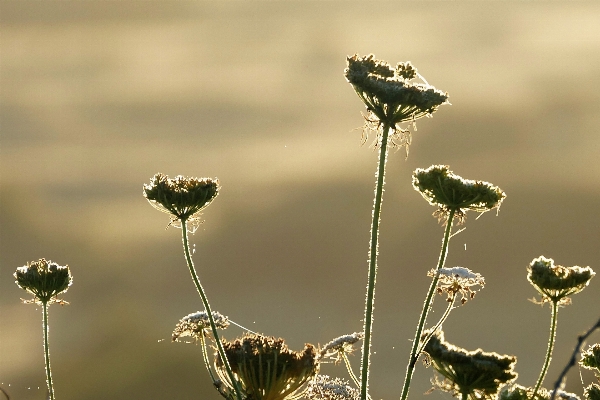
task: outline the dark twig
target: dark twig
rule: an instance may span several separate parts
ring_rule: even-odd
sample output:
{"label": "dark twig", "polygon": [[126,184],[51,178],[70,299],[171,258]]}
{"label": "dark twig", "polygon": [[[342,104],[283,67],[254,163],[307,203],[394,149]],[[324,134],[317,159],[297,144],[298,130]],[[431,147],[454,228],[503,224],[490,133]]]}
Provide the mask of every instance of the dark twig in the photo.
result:
{"label": "dark twig", "polygon": [[557,392],[570,368],[574,366],[577,362],[576,357],[581,352],[581,347],[585,341],[595,330],[600,328],[600,318],[589,330],[582,335],[578,336],[577,343],[569,361],[555,383],[553,393],[549,400],[555,400]]}
{"label": "dark twig", "polygon": [[8,394],[4,389],[0,387],[0,392],[5,396],[7,400],[10,400],[10,396]]}

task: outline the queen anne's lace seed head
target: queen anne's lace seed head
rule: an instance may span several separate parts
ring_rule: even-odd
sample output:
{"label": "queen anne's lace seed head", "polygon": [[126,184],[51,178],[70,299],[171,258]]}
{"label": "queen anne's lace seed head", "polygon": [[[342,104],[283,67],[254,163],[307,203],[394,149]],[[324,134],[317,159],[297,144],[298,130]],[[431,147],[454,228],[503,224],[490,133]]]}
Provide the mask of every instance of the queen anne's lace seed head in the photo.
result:
{"label": "queen anne's lace seed head", "polygon": [[600,385],[593,383],[584,389],[584,398],[588,400],[600,400]]}
{"label": "queen anne's lace seed head", "polygon": [[470,269],[461,267],[455,267],[451,268],[442,268],[438,270],[433,269],[428,272],[428,276],[432,276],[439,275],[437,286],[438,293],[448,293],[448,301],[451,301],[458,292],[463,296],[461,301],[463,304],[469,299],[474,298],[476,292],[480,290],[485,284],[485,280],[480,274],[472,272]]}
{"label": "queen anne's lace seed head", "polygon": [[[258,334],[246,334],[241,338],[231,342],[223,340],[223,347],[228,361],[234,374],[238,377],[238,381],[241,385],[240,389],[246,399],[285,400],[298,398],[306,389],[306,384],[318,371],[319,367],[316,349],[310,344],[306,344],[303,351],[297,352],[289,350],[283,339],[265,336]],[[217,352],[215,363],[217,373],[223,384],[220,389],[225,393],[233,394],[233,387],[228,377],[223,362]]]}
{"label": "queen anne's lace seed head", "polygon": [[171,214],[173,222],[179,221],[180,222],[197,219],[200,211],[210,204],[217,195],[220,188],[218,183],[218,179],[204,178],[184,177],[180,175],[172,179],[158,172],[151,180],[150,183],[143,186],[143,193],[152,206],[161,211],[166,213]]}
{"label": "queen anne's lace seed head", "polygon": [[361,332],[357,332],[347,335],[343,335],[334,339],[326,344],[320,351],[321,358],[335,358],[337,362],[342,354],[347,354],[352,353],[354,349],[353,346],[355,343],[364,338],[364,334]]}
{"label": "queen anne's lace seed head", "polygon": [[433,215],[444,219],[453,209],[459,221],[463,220],[468,210],[483,212],[489,211],[495,208],[499,208],[506,195],[500,188],[484,181],[467,180],[455,174],[446,165],[433,165],[426,169],[417,169],[413,174],[413,186],[430,204],[439,207]]}
{"label": "queen anne's lace seed head", "polygon": [[57,299],[57,296],[67,291],[73,280],[70,270],[68,266],[61,266],[51,261],[44,259],[39,259],[17,269],[13,276],[16,278],[15,283],[21,288],[33,295],[34,299],[24,302],[29,303],[49,304],[54,302],[63,303],[67,303],[62,300]]}
{"label": "queen anne's lace seed head", "polygon": [[[503,384],[509,383],[517,379],[517,373],[513,371],[516,357],[494,353],[484,352],[480,349],[473,351],[468,351],[446,342],[442,331],[438,329],[430,338],[424,348],[434,369],[444,377],[444,381],[437,381],[433,384],[438,388],[456,395],[466,395],[472,400],[478,400],[482,398],[492,398]],[[422,338],[429,337],[430,331],[424,331]]]}
{"label": "queen anne's lace seed head", "polygon": [[[189,336],[197,340],[199,340],[203,334],[209,334],[211,330],[210,322],[206,311],[197,311],[197,312],[189,314],[181,319],[177,324],[172,335],[172,341],[178,341],[179,338]],[[225,316],[216,311],[212,311],[212,315],[216,328],[221,329],[226,329],[230,324],[228,317]]]}
{"label": "queen anne's lace seed head", "polygon": [[589,347],[586,351],[582,352],[581,357],[579,364],[583,367],[587,369],[595,370],[595,372],[600,379],[600,344],[597,343]]}
{"label": "queen anne's lace seed head", "polygon": [[331,378],[326,375],[317,375],[310,382],[305,396],[310,400],[360,400],[360,391],[350,386],[348,382],[339,378]]}
{"label": "queen anne's lace seed head", "polygon": [[410,142],[410,133],[396,125],[405,122],[413,122],[425,116],[430,116],[443,104],[448,104],[448,94],[437,89],[426,83],[416,83],[411,81],[420,76],[410,62],[400,63],[393,69],[387,62],[375,59],[374,55],[362,56],[356,55],[347,58],[347,67],[344,72],[346,78],[365,105],[369,114],[366,118],[366,128],[374,130],[378,132],[377,146],[381,133],[378,129],[384,124],[393,130],[390,143],[400,146],[408,146]]}
{"label": "queen anne's lace seed head", "polygon": [[542,296],[542,302],[549,301],[562,304],[568,304],[570,300],[566,297],[580,292],[589,284],[590,279],[594,277],[595,273],[590,267],[582,267],[576,266],[570,267],[566,267],[559,265],[555,265],[553,259],[540,256],[532,261],[527,268],[528,272],[527,278],[530,282]]}

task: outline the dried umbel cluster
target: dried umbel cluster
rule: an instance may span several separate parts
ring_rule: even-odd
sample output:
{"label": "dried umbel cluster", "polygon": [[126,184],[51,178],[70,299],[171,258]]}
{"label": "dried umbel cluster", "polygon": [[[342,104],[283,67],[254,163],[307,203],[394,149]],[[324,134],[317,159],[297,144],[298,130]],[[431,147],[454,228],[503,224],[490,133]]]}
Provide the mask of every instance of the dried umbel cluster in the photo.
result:
{"label": "dried umbel cluster", "polygon": [[439,294],[448,293],[448,301],[452,301],[459,292],[462,296],[461,301],[462,305],[469,299],[473,299],[476,292],[480,290],[485,284],[485,280],[480,274],[472,272],[470,269],[462,267],[455,267],[451,268],[442,268],[438,270],[432,270],[428,272],[428,276],[433,277],[437,274],[439,277],[437,285],[437,290]]}
{"label": "dried umbel cluster", "polygon": [[501,386],[516,379],[518,374],[513,370],[516,360],[515,356],[502,355],[492,352],[484,352],[480,349],[473,351],[468,351],[446,342],[442,331],[438,330],[432,334],[428,330],[423,333],[424,338],[431,335],[424,348],[434,369],[443,376],[444,380],[435,382],[436,388],[449,392],[456,396],[467,396],[473,400],[478,400],[482,398],[490,398],[497,393]]}
{"label": "dried umbel cluster", "polygon": [[[265,336],[258,334],[246,334],[240,339],[230,342],[223,340],[223,347],[232,370],[241,385],[240,389],[247,399],[258,400],[289,400],[299,398],[306,389],[306,384],[318,371],[317,352],[312,344],[306,344],[303,351],[297,352],[289,350],[283,339]],[[220,388],[221,393],[227,395],[233,392],[233,387],[225,372],[223,363],[218,354],[215,363],[218,375],[225,387]]]}
{"label": "dried umbel cluster", "polygon": [[143,186],[143,194],[150,204],[161,211],[172,215],[173,220],[185,221],[196,218],[201,210],[210,204],[217,195],[219,190],[218,179],[204,178],[186,177],[179,175],[172,179],[158,172],[151,180],[150,183]]}
{"label": "dried umbel cluster", "polygon": [[326,375],[318,375],[310,381],[308,388],[304,396],[310,400],[360,400],[360,392],[356,389],[350,386],[348,381],[338,378],[331,378]]}
{"label": "dried umbel cluster", "polygon": [[594,370],[598,377],[600,377],[600,344],[595,344],[591,346],[585,351],[581,353],[581,358],[579,363],[583,368]]}
{"label": "dried umbel cluster", "polygon": [[[188,336],[198,340],[200,339],[202,335],[206,335],[210,333],[211,327],[207,311],[197,311],[197,312],[189,314],[181,319],[177,324],[172,334],[172,341],[178,341],[179,338]],[[216,311],[212,311],[212,315],[216,328],[221,329],[226,329],[230,324],[228,317],[223,315]]]}
{"label": "dried umbel cluster", "polygon": [[596,384],[592,384],[585,388],[584,393],[584,397],[589,400],[600,400],[600,385]]}
{"label": "dried umbel cluster", "polygon": [[363,339],[365,335],[361,332],[356,332],[351,334],[341,336],[334,339],[321,348],[319,353],[322,359],[329,358],[334,358],[336,362],[339,362],[341,356],[352,353],[354,350],[354,344]]}
{"label": "dried umbel cluster", "polygon": [[468,180],[454,174],[446,165],[433,165],[426,169],[416,169],[413,174],[413,186],[431,205],[439,207],[438,211],[433,215],[444,218],[452,209],[460,220],[464,219],[466,211],[470,210],[480,212],[485,212],[499,207],[506,196],[500,188],[484,181]]}
{"label": "dried umbel cluster", "polygon": [[57,299],[57,296],[67,291],[73,280],[70,270],[67,266],[61,266],[51,261],[42,258],[37,261],[34,261],[24,266],[18,268],[14,274],[16,284],[21,288],[33,295],[35,299],[25,302],[32,303],[49,304],[54,302],[63,303],[65,301]]}
{"label": "dried umbel cluster", "polygon": [[568,304],[569,300],[567,296],[578,293],[586,287],[596,273],[589,267],[582,267],[576,266],[570,267],[566,267],[559,265],[555,265],[553,259],[540,256],[532,261],[528,267],[528,272],[527,279],[536,289],[542,296],[542,302],[551,302],[555,303]]}

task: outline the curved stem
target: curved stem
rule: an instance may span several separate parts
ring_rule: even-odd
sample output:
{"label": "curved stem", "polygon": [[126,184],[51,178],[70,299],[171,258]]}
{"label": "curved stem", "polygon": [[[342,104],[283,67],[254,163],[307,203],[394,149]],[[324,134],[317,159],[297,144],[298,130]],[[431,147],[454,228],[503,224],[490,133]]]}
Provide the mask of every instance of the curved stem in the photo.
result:
{"label": "curved stem", "polygon": [[49,328],[48,323],[48,303],[43,301],[43,332],[45,364],[45,369],[46,373],[49,396],[50,400],[54,400],[55,399],[52,379],[51,372],[49,351],[48,332]]}
{"label": "curved stem", "polygon": [[353,381],[357,386],[358,387],[360,387],[360,382],[354,373],[351,367],[349,360],[347,356],[343,351],[341,354],[341,355],[344,362],[346,366],[348,372],[350,376]]}
{"label": "curved stem", "polygon": [[214,384],[217,382],[212,371],[208,357],[208,354],[206,346],[206,340],[204,336],[204,333],[201,333],[200,338],[202,348],[202,352],[203,360],[211,378]]}
{"label": "curved stem", "polygon": [[440,319],[436,325],[432,328],[430,332],[425,339],[421,340],[417,352],[417,358],[423,350],[429,340],[437,330],[443,323],[448,317],[450,312],[453,308],[454,303],[457,295],[456,291],[452,296],[448,306],[445,312]]}
{"label": "curved stem", "polygon": [[547,372],[550,363],[555,342],[556,334],[557,319],[558,307],[558,301],[552,301],[552,311],[550,333],[547,351],[545,361],[543,366],[539,377],[536,383],[531,399],[535,399],[537,393],[543,382]]}
{"label": "curved stem", "polygon": [[[409,390],[410,384],[414,370],[419,354],[417,351],[420,341],[420,337],[424,327],[428,313],[432,304],[435,291],[439,278],[439,274],[436,273],[431,283],[422,311],[414,338],[402,392],[401,400],[406,400]],[[436,271],[440,270],[444,266],[448,251],[448,244],[450,237],[450,233],[456,209],[451,209],[447,218],[445,231],[440,254]]]}
{"label": "curved stem", "polygon": [[361,392],[360,396],[361,400],[367,400],[368,396],[368,383],[370,359],[371,338],[373,319],[373,308],[377,268],[378,240],[380,218],[383,190],[385,179],[385,165],[387,160],[388,150],[388,139],[390,127],[386,122],[382,126],[382,134],[379,152],[378,166],[376,174],[376,185],[374,203],[372,215],[371,236],[369,254],[369,269],[366,301],[363,332],[364,336],[361,359]]}
{"label": "curved stem", "polygon": [[237,382],[232,371],[225,353],[222,343],[218,334],[210,306],[203,288],[196,273],[189,249],[187,226],[186,221],[182,219],[181,224],[183,240],[183,244],[186,261],[196,288],[200,296],[206,312],[208,316],[211,327],[211,330],[216,343],[219,355],[226,369],[228,377],[231,381],[236,393],[237,400],[242,400],[242,396]]}

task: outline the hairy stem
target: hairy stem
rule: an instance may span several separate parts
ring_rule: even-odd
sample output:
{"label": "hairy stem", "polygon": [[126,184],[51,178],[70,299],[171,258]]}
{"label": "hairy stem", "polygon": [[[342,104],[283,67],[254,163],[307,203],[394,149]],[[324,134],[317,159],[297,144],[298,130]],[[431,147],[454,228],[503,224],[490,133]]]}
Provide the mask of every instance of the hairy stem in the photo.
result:
{"label": "hairy stem", "polygon": [[417,357],[418,357],[429,340],[437,330],[443,323],[448,317],[450,312],[453,308],[457,293],[453,293],[446,310],[438,322],[431,330],[427,337],[421,341],[417,351]]}
{"label": "hairy stem", "polygon": [[376,174],[376,185],[374,203],[372,218],[371,233],[369,255],[369,269],[363,332],[364,336],[361,359],[361,392],[360,396],[361,400],[368,400],[368,385],[370,358],[371,340],[373,317],[373,309],[377,268],[378,240],[380,217],[384,183],[385,183],[385,168],[388,152],[388,139],[390,128],[389,124],[383,122],[382,127],[382,135],[379,147],[379,155],[378,166]]}
{"label": "hairy stem", "polygon": [[42,311],[43,313],[43,332],[45,364],[45,368],[49,395],[50,400],[55,400],[52,378],[51,373],[50,360],[49,349],[48,332],[49,328],[48,323],[48,304],[46,301],[42,303],[43,307]]}
{"label": "hairy stem", "polygon": [[537,381],[531,398],[535,399],[536,395],[542,384],[546,375],[550,363],[555,342],[556,334],[557,319],[558,307],[558,301],[552,301],[552,312],[551,321],[550,332],[547,351],[544,363],[539,377]]}
{"label": "hairy stem", "polygon": [[213,381],[213,384],[217,382],[213,374],[212,370],[208,356],[207,346],[205,337],[204,333],[201,333],[200,338],[202,348],[202,352],[203,360],[208,371],[212,381]]}
{"label": "hairy stem", "polygon": [[[418,350],[420,341],[420,337],[424,328],[428,313],[432,304],[435,291],[439,278],[439,274],[435,273],[433,278],[422,311],[414,338],[402,392],[401,400],[406,400],[415,366],[419,356]],[[451,209],[447,218],[445,231],[440,254],[436,271],[438,271],[444,266],[448,251],[448,246],[452,224],[456,210],[455,209]]]}
{"label": "hairy stem", "polygon": [[226,369],[228,377],[231,381],[236,393],[237,400],[243,400],[242,397],[237,380],[235,378],[228,361],[213,318],[211,309],[204,290],[196,273],[189,249],[187,225],[185,220],[181,220],[181,224],[183,240],[183,244],[186,261],[196,288],[201,298],[203,305],[208,316],[211,327],[211,330],[216,343],[219,355]]}

